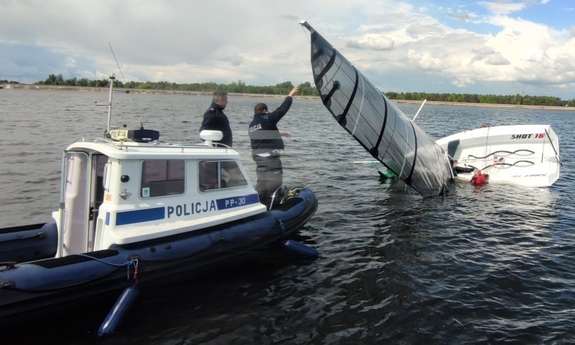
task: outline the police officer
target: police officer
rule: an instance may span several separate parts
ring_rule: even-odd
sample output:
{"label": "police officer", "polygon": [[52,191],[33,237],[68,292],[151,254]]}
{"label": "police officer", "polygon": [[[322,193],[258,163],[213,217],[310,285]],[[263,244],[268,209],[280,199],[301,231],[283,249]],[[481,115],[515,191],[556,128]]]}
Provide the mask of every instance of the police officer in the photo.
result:
{"label": "police officer", "polygon": [[215,91],[213,94],[213,99],[210,108],[205,112],[201,126],[199,131],[206,130],[216,130],[222,132],[223,136],[220,142],[230,147],[232,146],[233,140],[232,131],[227,117],[223,111],[228,103],[228,94],[224,91]]}
{"label": "police officer", "polygon": [[281,152],[285,147],[281,136],[291,138],[291,133],[284,131],[280,131],[277,126],[278,123],[289,110],[293,100],[292,96],[298,91],[298,87],[294,87],[280,106],[272,112],[268,112],[267,104],[259,103],[254,107],[254,117],[252,121],[249,125],[248,133],[251,141],[252,156],[256,164],[257,183],[255,188],[259,195],[260,200],[264,205],[268,206],[271,201],[272,194],[283,184],[283,180],[282,176],[283,172],[280,156]]}

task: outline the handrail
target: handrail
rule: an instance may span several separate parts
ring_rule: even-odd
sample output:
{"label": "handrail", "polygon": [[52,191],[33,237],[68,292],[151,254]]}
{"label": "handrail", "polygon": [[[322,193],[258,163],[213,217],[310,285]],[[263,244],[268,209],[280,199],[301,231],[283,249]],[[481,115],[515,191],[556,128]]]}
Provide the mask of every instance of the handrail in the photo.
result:
{"label": "handrail", "polygon": [[555,153],[555,156],[559,164],[563,167],[563,165],[558,153],[558,152],[555,147],[553,143],[553,141],[549,134],[549,133],[546,128],[545,131],[545,132]]}

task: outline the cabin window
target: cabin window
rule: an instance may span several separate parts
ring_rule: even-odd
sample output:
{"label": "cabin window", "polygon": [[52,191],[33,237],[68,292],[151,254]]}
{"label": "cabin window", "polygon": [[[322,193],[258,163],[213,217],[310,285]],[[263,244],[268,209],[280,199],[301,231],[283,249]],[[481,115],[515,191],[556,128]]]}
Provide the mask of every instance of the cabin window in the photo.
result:
{"label": "cabin window", "polygon": [[199,190],[204,191],[243,186],[247,185],[247,181],[243,175],[240,169],[235,161],[199,161]]}
{"label": "cabin window", "polygon": [[171,195],[183,194],[185,189],[185,164],[183,160],[148,160],[143,162],[142,171],[142,180],[140,194],[143,198]]}

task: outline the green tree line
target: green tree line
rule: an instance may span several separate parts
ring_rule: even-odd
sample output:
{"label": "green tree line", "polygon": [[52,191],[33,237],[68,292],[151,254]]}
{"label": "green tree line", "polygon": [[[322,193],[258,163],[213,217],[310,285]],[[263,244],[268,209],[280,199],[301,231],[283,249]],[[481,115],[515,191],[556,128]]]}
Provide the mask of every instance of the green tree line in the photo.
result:
{"label": "green tree line", "polygon": [[[288,81],[271,86],[258,86],[248,85],[243,81],[232,82],[228,84],[219,84],[214,82],[198,83],[191,83],[179,84],[165,81],[153,82],[148,81],[144,82],[136,82],[134,81],[124,82],[115,79],[114,88],[121,88],[145,90],[162,90],[185,91],[210,92],[221,90],[231,93],[266,94],[275,95],[284,95],[289,93],[294,86],[290,81]],[[105,87],[109,84],[109,79],[93,80],[89,80],[85,78],[80,79],[76,78],[64,79],[61,74],[56,75],[50,74],[46,80],[37,82],[34,84],[45,85],[79,86],[96,87]],[[298,95],[311,96],[319,96],[317,89],[308,82],[298,85],[299,90]]]}
{"label": "green tree line", "polygon": [[452,102],[471,103],[499,104],[522,105],[553,106],[564,106],[575,107],[575,99],[568,101],[564,101],[557,97],[547,96],[540,96],[522,95],[518,94],[514,95],[492,95],[466,94],[444,93],[409,93],[411,92],[403,93],[389,92],[385,94],[391,99],[398,100],[411,100],[422,101],[426,99],[430,101]]}
{"label": "green tree line", "polygon": [[[388,92],[384,95],[393,100],[401,100],[422,101],[426,99],[430,101],[473,103],[521,105],[554,106],[564,106],[575,107],[575,98],[567,101],[552,96],[510,95],[493,95],[442,93],[404,92]],[[116,79],[114,86],[118,88],[139,89],[209,92],[221,90],[231,93],[266,94],[279,95],[287,94],[295,86],[289,81],[271,86],[258,86],[248,85],[243,81],[239,80],[226,84],[220,84],[213,82],[179,84],[165,81],[155,82],[139,82],[131,81],[124,83]],[[34,84],[97,87],[107,87],[109,79],[89,80],[85,78],[76,78],[64,79],[61,74],[50,74],[46,80],[40,81]],[[299,95],[312,96],[319,96],[317,89],[308,82],[299,85]]]}

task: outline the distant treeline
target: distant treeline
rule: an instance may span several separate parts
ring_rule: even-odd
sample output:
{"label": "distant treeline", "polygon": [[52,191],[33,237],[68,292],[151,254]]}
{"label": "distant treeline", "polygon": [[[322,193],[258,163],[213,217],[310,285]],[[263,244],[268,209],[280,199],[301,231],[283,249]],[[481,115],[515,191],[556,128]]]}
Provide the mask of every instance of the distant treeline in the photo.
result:
{"label": "distant treeline", "polygon": [[[564,106],[575,107],[575,99],[568,101],[562,100],[558,97],[521,95],[490,95],[443,93],[403,92],[385,92],[386,96],[393,100],[429,101],[498,104],[525,105],[550,106]],[[272,86],[259,86],[247,85],[241,80],[227,84],[219,84],[212,82],[179,84],[165,81],[157,82],[138,82],[130,81],[125,83],[116,79],[114,86],[118,88],[160,90],[210,92],[221,90],[231,93],[262,94],[275,95],[286,95],[295,86],[289,81]],[[37,82],[34,84],[45,85],[78,86],[95,87],[106,87],[110,79],[92,80],[80,78],[63,79],[61,74],[56,75],[50,74],[46,80]],[[319,96],[317,89],[308,82],[298,85],[299,95],[308,96]],[[0,83],[17,83],[12,81],[1,80]]]}
{"label": "distant treeline", "polygon": [[522,105],[551,106],[564,106],[575,107],[575,99],[568,101],[564,101],[557,97],[545,96],[538,96],[522,95],[518,94],[514,95],[490,95],[443,93],[405,93],[387,92],[386,96],[391,99],[396,100],[415,100],[422,101],[426,99],[428,101],[453,102],[472,103],[499,104]]}
{"label": "distant treeline", "polygon": [[[161,90],[184,91],[211,92],[222,90],[231,93],[262,94],[275,95],[287,95],[295,85],[288,81],[272,86],[257,86],[247,85],[241,80],[227,84],[218,84],[213,82],[201,83],[179,84],[165,81],[155,82],[136,82],[132,81],[124,82],[115,79],[114,88],[122,88],[146,90]],[[109,79],[93,80],[73,78],[64,80],[60,74],[56,75],[50,74],[46,80],[37,82],[34,84],[47,85],[80,86],[95,87],[106,87],[109,83]],[[298,95],[311,96],[318,96],[317,90],[308,82],[298,85],[299,90]]]}

